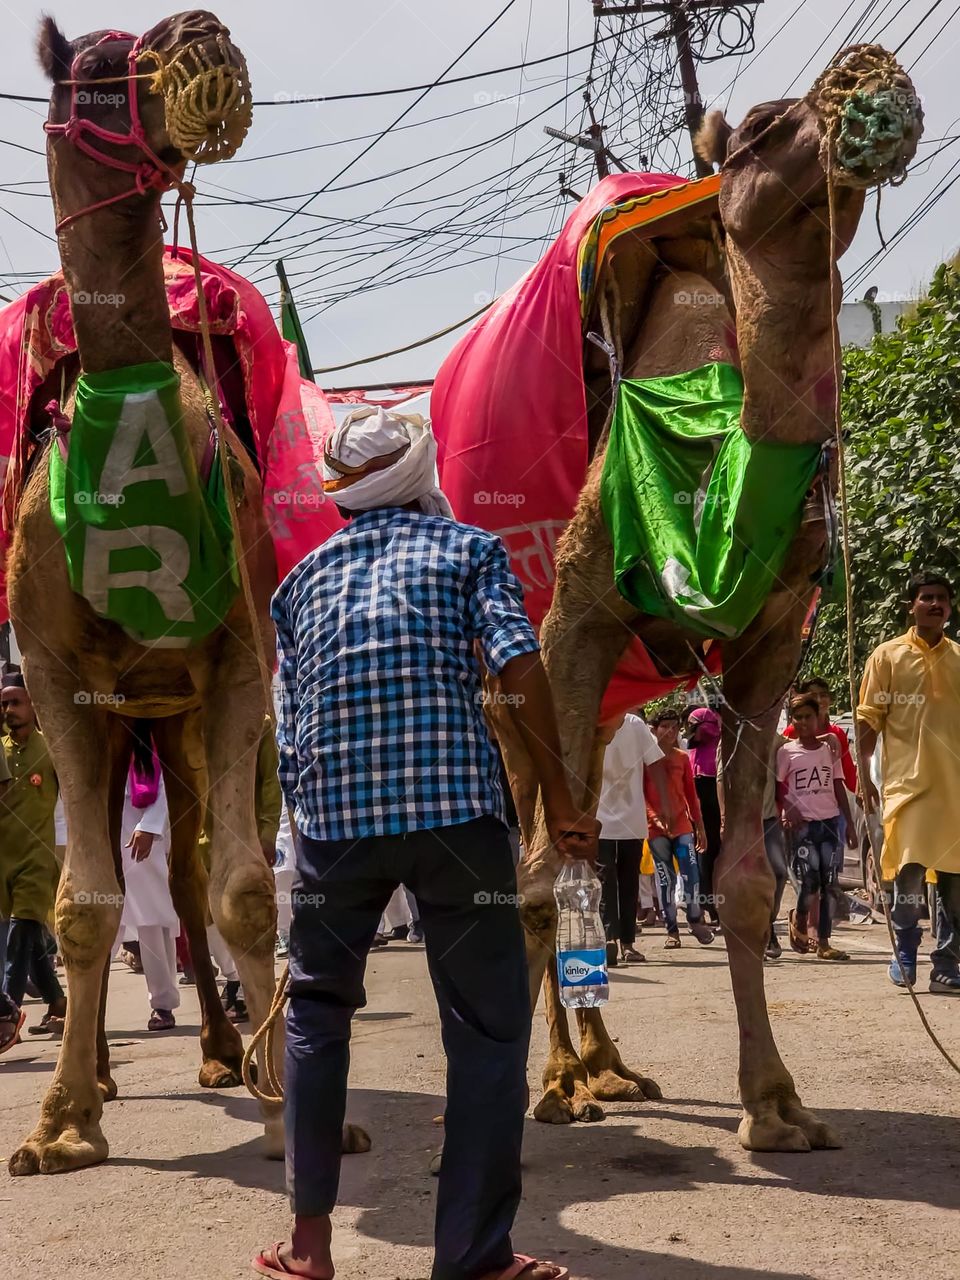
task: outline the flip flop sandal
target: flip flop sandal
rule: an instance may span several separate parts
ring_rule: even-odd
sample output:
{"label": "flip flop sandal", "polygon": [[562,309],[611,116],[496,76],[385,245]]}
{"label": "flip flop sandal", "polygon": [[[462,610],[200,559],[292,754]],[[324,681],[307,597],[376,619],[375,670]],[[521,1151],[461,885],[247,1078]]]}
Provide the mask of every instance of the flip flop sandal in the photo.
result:
{"label": "flip flop sandal", "polygon": [[252,1268],[261,1275],[269,1277],[273,1280],[289,1280],[289,1277],[300,1277],[300,1280],[310,1280],[299,1273],[289,1270],[285,1265],[279,1254],[279,1250],[283,1242],[281,1241],[259,1252],[251,1261]]}
{"label": "flip flop sandal", "polygon": [[39,1023],[28,1028],[28,1035],[62,1035],[65,1024],[65,1016],[48,1013],[43,1015]]}
{"label": "flip flop sandal", "polygon": [[569,1274],[568,1269],[552,1262],[538,1259],[525,1255],[514,1255],[514,1262],[496,1277],[496,1280],[514,1280],[537,1267],[553,1267],[556,1273],[552,1280],[568,1280]]}
{"label": "flip flop sandal", "polygon": [[819,959],[829,961],[849,961],[850,957],[846,952],[831,946],[817,946],[817,955]]}
{"label": "flip flop sandal", "polygon": [[799,954],[808,954],[811,950],[811,940],[808,935],[800,933],[796,926],[795,917],[795,910],[791,909],[788,914],[788,929],[790,945],[793,950]]}
{"label": "flip flop sandal", "polygon": [[676,949],[681,947],[681,940],[678,934],[668,934],[664,943],[664,949]]}
{"label": "flip flop sandal", "polygon": [[9,1038],[0,1042],[0,1054],[1,1054],[21,1043],[20,1033],[26,1020],[26,1012],[22,1009],[16,1018],[12,1018],[4,1019],[0,1025],[8,1025],[13,1028],[13,1033]]}
{"label": "flip flop sandal", "polygon": [[639,963],[645,961],[645,956],[634,948],[627,947],[622,950],[621,958],[624,963]]}

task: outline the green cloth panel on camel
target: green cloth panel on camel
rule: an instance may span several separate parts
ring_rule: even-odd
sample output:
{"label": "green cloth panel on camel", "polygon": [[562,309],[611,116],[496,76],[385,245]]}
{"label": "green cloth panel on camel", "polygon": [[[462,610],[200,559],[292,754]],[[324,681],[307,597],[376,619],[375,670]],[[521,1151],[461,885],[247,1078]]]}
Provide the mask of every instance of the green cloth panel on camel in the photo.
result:
{"label": "green cloth panel on camel", "polygon": [[153,362],[79,377],[66,460],[56,442],[49,452],[51,514],[63,539],[71,587],[101,616],[120,624],[134,640],[160,647],[183,647],[199,640],[221,625],[237,593],[238,579],[229,512],[220,467],[215,461],[207,487],[202,487],[183,419],[179,376],[169,363]]}
{"label": "green cloth panel on camel", "polygon": [[601,481],[601,510],[613,544],[615,580],[621,595],[644,614],[669,619],[705,637],[724,638],[740,635],[755,617],[779,574],[801,519],[803,500],[817,472],[822,448],[816,444],[751,443],[740,429],[744,385],[739,371],[727,363],[713,363],[692,371],[667,377],[620,381]]}

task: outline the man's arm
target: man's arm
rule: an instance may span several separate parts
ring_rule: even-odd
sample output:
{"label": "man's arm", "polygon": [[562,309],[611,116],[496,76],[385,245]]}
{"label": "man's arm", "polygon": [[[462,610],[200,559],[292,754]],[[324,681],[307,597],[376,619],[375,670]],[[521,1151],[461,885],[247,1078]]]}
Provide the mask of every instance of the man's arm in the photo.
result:
{"label": "man's arm", "polygon": [[847,791],[842,779],[835,777],[833,783],[835,795],[839,808],[846,821],[846,843],[850,849],[857,848],[857,834],[849,804]]}
{"label": "man's arm", "polygon": [[891,699],[892,673],[889,662],[879,650],[875,650],[867,662],[859,694],[858,706],[855,711],[855,729],[859,754],[862,761],[862,775],[859,779],[861,793],[870,808],[880,808],[880,797],[871,775],[870,767],[879,736],[883,729]]}
{"label": "man's arm", "polygon": [[600,826],[596,819],[575,810],[569,790],[550,687],[538,652],[527,652],[509,659],[499,671],[500,686],[507,698],[507,705],[531,758],[540,787],[546,825],[551,841],[563,857],[594,862],[597,854],[597,842]]}
{"label": "man's arm", "polygon": [[279,760],[272,722],[268,718],[265,722],[258,750],[256,777],[256,818],[261,848],[268,865],[273,866],[276,861],[276,844],[283,800],[278,777]]}
{"label": "man's arm", "polygon": [[684,793],[689,814],[694,829],[696,844],[699,849],[706,849],[707,842],[698,795],[696,790],[693,772],[689,757],[684,755],[683,782]]}
{"label": "man's arm", "polygon": [[297,697],[297,671],[294,639],[290,630],[285,608],[276,597],[271,605],[271,615],[276,627],[278,663],[278,676],[280,691],[280,708],[276,728],[276,742],[278,754],[278,778],[283,794],[292,814],[300,775],[300,768],[295,746],[295,736]]}

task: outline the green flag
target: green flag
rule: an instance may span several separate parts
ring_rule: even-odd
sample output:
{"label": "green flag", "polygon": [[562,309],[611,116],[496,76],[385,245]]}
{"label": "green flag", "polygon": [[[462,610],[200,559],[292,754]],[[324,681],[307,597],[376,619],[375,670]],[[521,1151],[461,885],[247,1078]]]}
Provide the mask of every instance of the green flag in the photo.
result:
{"label": "green flag", "polygon": [[280,284],[280,325],[283,338],[296,345],[301,376],[315,383],[310,356],[282,260],[277,260],[276,269]]}
{"label": "green flag", "polygon": [[804,496],[818,469],[820,445],[750,441],[739,427],[744,388],[739,370],[719,362],[680,375],[620,382],[601,481],[601,508],[614,547],[614,575],[620,594],[645,614],[669,619],[703,636],[726,637],[741,635],[756,615],[778,575],[800,523]]}

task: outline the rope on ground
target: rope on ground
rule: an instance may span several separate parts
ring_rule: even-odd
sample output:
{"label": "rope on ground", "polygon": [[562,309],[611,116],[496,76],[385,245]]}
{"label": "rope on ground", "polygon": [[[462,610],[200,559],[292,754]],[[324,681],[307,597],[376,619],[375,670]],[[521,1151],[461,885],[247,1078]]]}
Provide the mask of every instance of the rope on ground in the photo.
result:
{"label": "rope on ground", "polygon": [[[837,372],[835,397],[835,428],[837,449],[842,536],[841,542],[845,581],[847,671],[851,704],[853,710],[855,747],[871,860],[876,881],[879,886],[884,918],[893,954],[898,955],[888,896],[884,890],[879,858],[874,843],[870,820],[874,812],[873,798],[869,784],[870,780],[857,730],[856,709],[859,701],[853,635],[853,593],[845,454],[842,436],[840,360],[837,325],[835,320],[831,331],[834,367]],[[837,272],[835,201],[835,190],[832,145],[828,142],[826,161],[829,227],[829,254],[831,278],[831,314],[835,317],[839,308],[836,296]],[[943,1044],[929,1023],[906,969],[901,966],[904,982],[924,1030],[940,1054],[954,1071],[960,1074],[960,1066]]]}

